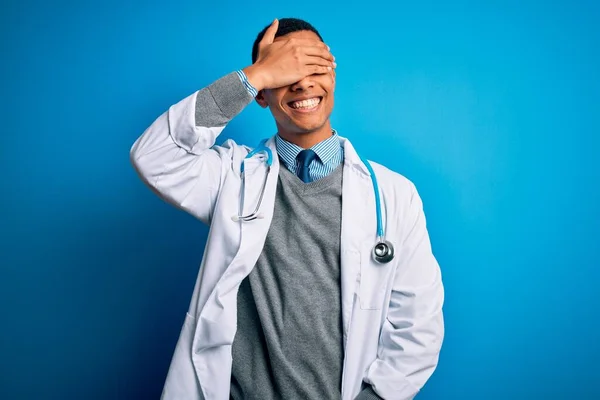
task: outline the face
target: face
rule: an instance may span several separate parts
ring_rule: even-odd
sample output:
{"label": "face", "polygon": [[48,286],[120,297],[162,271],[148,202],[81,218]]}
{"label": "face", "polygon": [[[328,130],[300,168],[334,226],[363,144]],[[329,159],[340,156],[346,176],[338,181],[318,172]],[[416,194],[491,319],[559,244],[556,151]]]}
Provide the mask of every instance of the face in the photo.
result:
{"label": "face", "polygon": [[[291,85],[279,88],[263,90],[256,99],[262,107],[269,107],[277,125],[280,135],[286,136],[311,133],[321,131],[331,131],[329,120],[334,105],[335,71],[329,73],[309,76]],[[307,39],[320,40],[313,31],[297,31],[274,39],[276,41],[294,37],[301,39]]]}

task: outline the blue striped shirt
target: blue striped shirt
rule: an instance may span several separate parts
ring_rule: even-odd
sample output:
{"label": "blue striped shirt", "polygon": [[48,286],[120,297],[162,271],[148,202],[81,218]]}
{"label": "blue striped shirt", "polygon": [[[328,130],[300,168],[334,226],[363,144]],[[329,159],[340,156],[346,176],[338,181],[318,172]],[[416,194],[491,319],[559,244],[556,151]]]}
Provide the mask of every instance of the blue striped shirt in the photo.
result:
{"label": "blue striped shirt", "polygon": [[247,77],[243,71],[244,70],[237,70],[236,72],[241,81],[244,85],[247,91],[254,97],[256,97],[258,93],[257,89],[252,86],[248,80]]}
{"label": "blue striped shirt", "polygon": [[[337,132],[333,129],[333,135],[310,148],[315,152],[317,156],[311,164],[309,168],[309,173],[311,181],[315,181],[328,175],[334,170],[343,162],[344,156],[343,148]],[[286,168],[298,176],[299,164],[296,158],[299,152],[304,149],[295,144],[287,141],[278,135],[275,138],[277,152]]]}

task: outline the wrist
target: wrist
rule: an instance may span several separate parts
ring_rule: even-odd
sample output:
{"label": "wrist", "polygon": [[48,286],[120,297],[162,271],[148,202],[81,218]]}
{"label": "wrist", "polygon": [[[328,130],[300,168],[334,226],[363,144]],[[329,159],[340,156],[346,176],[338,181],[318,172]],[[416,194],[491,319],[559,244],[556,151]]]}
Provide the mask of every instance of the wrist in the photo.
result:
{"label": "wrist", "polygon": [[243,69],[242,69],[249,83],[258,91],[265,89],[265,85],[263,75],[260,70],[261,69],[254,64]]}

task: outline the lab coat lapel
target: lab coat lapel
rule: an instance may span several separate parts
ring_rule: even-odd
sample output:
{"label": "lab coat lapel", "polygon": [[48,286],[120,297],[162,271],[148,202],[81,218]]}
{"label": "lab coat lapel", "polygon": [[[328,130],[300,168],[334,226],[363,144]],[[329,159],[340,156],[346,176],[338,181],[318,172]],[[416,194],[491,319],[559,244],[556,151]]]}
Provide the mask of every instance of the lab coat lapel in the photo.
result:
{"label": "lab coat lapel", "polygon": [[[267,181],[260,211],[263,217],[252,221],[238,222],[241,226],[241,236],[239,249],[201,312],[194,341],[194,351],[196,355],[194,362],[203,390],[208,399],[226,400],[230,382],[230,375],[223,372],[231,370],[231,346],[236,332],[237,310],[237,288],[242,281],[252,270],[262,250],[272,219],[279,169],[279,162],[273,137],[265,144],[272,150],[273,162]],[[246,160],[246,178],[244,193],[244,215],[251,213],[256,207],[266,172],[266,163],[256,157]]]}
{"label": "lab coat lapel", "polygon": [[344,162],[342,196],[341,259],[341,277],[343,331],[344,347],[346,343],[351,319],[354,300],[354,296],[358,288],[361,259],[361,249],[366,241],[371,240],[375,241],[376,234],[374,225],[369,221],[375,221],[373,189],[369,171],[364,165],[348,139],[341,138],[344,149]]}

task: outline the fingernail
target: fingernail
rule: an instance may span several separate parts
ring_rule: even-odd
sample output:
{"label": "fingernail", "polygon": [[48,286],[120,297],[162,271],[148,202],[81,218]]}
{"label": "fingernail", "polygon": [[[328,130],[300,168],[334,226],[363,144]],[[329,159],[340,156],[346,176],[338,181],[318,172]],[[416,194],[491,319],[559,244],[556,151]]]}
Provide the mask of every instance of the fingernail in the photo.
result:
{"label": "fingernail", "polygon": [[330,50],[330,48],[327,44],[327,48],[329,52]]}
{"label": "fingernail", "polygon": [[332,67],[328,66],[327,68],[330,72],[332,69]]}
{"label": "fingernail", "polygon": [[337,63],[333,62],[333,66],[334,68],[337,67]]}

